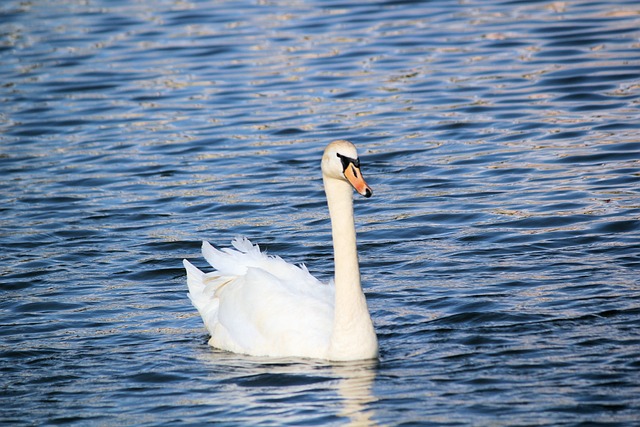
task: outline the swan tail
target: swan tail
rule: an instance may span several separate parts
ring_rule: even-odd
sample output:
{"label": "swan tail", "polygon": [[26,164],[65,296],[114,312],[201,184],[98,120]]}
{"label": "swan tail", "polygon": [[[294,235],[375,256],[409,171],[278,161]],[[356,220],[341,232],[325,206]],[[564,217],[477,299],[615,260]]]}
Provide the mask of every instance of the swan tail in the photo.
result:
{"label": "swan tail", "polygon": [[187,260],[183,260],[183,264],[187,272],[188,297],[203,319],[205,325],[211,335],[217,322],[218,314],[219,300],[216,295],[219,289],[229,282],[229,278],[221,277],[215,272],[206,274],[200,270]]}
{"label": "swan tail", "polygon": [[198,309],[198,305],[196,302],[203,297],[205,286],[204,281],[205,277],[205,273],[204,273],[187,260],[185,259],[183,263],[187,273],[187,284],[189,291],[188,295],[191,300]]}
{"label": "swan tail", "polygon": [[248,258],[254,259],[261,256],[259,247],[253,245],[247,238],[236,238],[232,243],[237,250],[229,249],[218,250],[206,241],[202,243],[202,254],[207,261],[215,270],[206,274],[187,260],[182,260],[187,273],[188,296],[202,317],[208,328],[217,322],[217,314],[219,303],[219,296],[226,285],[230,283],[239,276],[246,274]]}

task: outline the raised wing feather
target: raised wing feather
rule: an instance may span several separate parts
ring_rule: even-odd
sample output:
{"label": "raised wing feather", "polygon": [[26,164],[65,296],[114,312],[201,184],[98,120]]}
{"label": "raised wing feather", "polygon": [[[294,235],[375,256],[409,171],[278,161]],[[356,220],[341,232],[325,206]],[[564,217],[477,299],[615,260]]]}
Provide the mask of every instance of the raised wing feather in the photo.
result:
{"label": "raised wing feather", "polygon": [[246,354],[269,356],[288,356],[317,357],[321,348],[328,348],[333,323],[333,286],[323,284],[313,277],[304,266],[300,267],[287,263],[279,257],[265,255],[258,247],[245,238],[233,240],[234,249],[217,250],[205,241],[202,250],[205,258],[216,270],[205,274],[185,260],[190,298],[200,313],[211,336],[210,344],[218,348]]}

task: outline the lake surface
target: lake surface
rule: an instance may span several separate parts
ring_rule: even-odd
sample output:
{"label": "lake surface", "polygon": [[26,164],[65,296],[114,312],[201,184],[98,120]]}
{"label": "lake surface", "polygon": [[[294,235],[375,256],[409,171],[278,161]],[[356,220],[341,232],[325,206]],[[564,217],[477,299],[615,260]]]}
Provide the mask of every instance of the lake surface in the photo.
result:
{"label": "lake surface", "polygon": [[[639,425],[640,418],[640,5],[634,1],[394,1],[378,2],[282,1],[8,1],[0,4],[0,318],[0,424],[5,425],[358,425]],[[323,281],[332,277],[330,230],[318,163],[325,144],[342,137],[358,145],[365,176],[375,193],[371,199],[357,198],[355,205],[363,283],[380,342],[380,361],[337,364],[299,359],[270,360],[230,354],[210,348],[200,317],[187,299],[183,257],[205,268],[199,249],[201,239],[226,248],[233,237],[243,235],[290,262],[303,262]]]}

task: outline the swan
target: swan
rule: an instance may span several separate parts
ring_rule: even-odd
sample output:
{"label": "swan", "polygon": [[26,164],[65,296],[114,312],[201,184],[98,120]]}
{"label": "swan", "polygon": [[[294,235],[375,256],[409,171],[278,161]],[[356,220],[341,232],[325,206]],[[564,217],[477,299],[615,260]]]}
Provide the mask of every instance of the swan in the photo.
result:
{"label": "swan", "polygon": [[330,215],[334,255],[334,281],[325,285],[310,274],[304,265],[293,265],[276,256],[267,255],[245,238],[237,238],[232,242],[233,248],[218,250],[205,241],[202,245],[202,254],[215,271],[204,273],[187,260],[183,261],[187,274],[188,295],[201,316],[210,336],[209,345],[219,349],[247,355],[273,357],[299,357],[340,361],[375,359],[378,355],[377,338],[361,285],[353,210],[353,189],[366,198],[371,197],[372,191],[363,178],[356,148],[350,141],[338,140],[330,143],[324,151],[321,162],[323,181]]}

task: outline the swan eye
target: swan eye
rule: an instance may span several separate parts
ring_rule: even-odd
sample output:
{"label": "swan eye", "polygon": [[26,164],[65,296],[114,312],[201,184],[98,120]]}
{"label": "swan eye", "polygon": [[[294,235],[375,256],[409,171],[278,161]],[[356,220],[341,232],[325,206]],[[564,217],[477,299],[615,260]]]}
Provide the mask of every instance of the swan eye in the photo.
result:
{"label": "swan eye", "polygon": [[343,168],[343,172],[346,171],[350,164],[356,167],[356,168],[360,168],[360,162],[358,158],[355,159],[336,153],[338,158],[340,158]]}

